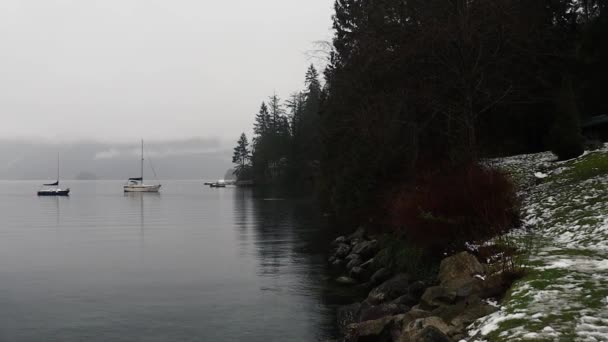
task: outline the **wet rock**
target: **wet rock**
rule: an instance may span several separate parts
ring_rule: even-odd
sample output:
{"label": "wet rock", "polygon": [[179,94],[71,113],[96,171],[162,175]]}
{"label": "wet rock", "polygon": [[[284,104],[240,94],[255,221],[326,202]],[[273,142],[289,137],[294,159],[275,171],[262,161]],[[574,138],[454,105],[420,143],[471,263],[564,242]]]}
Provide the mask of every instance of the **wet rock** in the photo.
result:
{"label": "wet rock", "polygon": [[345,259],[349,261],[356,258],[360,258],[360,256],[359,255],[355,253],[352,253],[348,255]]}
{"label": "wet rock", "polygon": [[347,333],[347,328],[350,324],[357,323],[360,309],[361,305],[360,303],[353,303],[353,304],[342,306],[338,308],[336,314],[338,327],[340,331],[343,335]]}
{"label": "wet rock", "polygon": [[366,231],[364,227],[362,226],[360,226],[356,231],[347,238],[349,241],[358,240],[363,240],[365,237]]}
{"label": "wet rock", "polygon": [[392,272],[391,272],[386,268],[382,268],[373,273],[373,274],[370,279],[372,283],[376,284],[380,284],[383,282],[387,281],[392,276]]}
{"label": "wet rock", "polygon": [[334,256],[337,258],[344,258],[349,254],[350,250],[351,249],[349,245],[345,244],[340,244],[336,249]]}
{"label": "wet rock", "polygon": [[383,283],[377,287],[372,290],[369,294],[367,299],[371,304],[376,304],[389,301],[408,293],[409,276],[405,274],[399,274],[388,280]]}
{"label": "wet rock", "polygon": [[360,309],[359,316],[359,321],[361,322],[371,320],[376,320],[388,316],[394,316],[399,314],[403,314],[409,311],[409,307],[402,305],[387,303],[382,304],[373,306],[366,302],[363,302]]}
{"label": "wet rock", "polygon": [[348,331],[344,339],[345,342],[390,342],[393,340],[391,330],[393,323],[397,317],[393,316],[388,316],[375,320],[371,320],[359,323],[349,325],[347,329]]}
{"label": "wet rock", "polygon": [[478,274],[484,274],[484,267],[479,262],[475,256],[467,252],[462,252],[453,256],[443,259],[441,263],[438,278],[442,284],[449,284],[449,282],[463,278],[471,278]]}
{"label": "wet rock", "polygon": [[331,244],[332,246],[336,246],[336,247],[340,245],[341,244],[345,244],[347,241],[345,236],[340,236],[334,240]]}
{"label": "wet rock", "polygon": [[374,266],[374,258],[371,258],[362,264],[361,267],[365,268],[366,269],[371,271],[375,271]]}
{"label": "wet rock", "polygon": [[335,280],[336,282],[337,283],[343,285],[352,285],[357,283],[355,279],[345,276],[341,276]]}
{"label": "wet rock", "polygon": [[359,266],[356,266],[351,269],[349,273],[350,277],[351,277],[359,281],[364,281],[368,280],[370,276],[370,272],[364,268]]}
{"label": "wet rock", "polygon": [[368,258],[373,256],[378,252],[378,248],[379,244],[376,240],[371,240],[373,241],[364,241],[360,242],[354,246],[352,252],[357,254],[361,256],[363,259]]}
{"label": "wet rock", "polygon": [[361,259],[357,256],[353,258],[348,262],[348,263],[346,267],[349,270],[353,269],[352,268],[360,266],[363,263]]}
{"label": "wet rock", "polygon": [[332,266],[336,268],[341,267],[346,262],[343,260],[338,258],[334,258],[334,261],[332,262],[331,263]]}

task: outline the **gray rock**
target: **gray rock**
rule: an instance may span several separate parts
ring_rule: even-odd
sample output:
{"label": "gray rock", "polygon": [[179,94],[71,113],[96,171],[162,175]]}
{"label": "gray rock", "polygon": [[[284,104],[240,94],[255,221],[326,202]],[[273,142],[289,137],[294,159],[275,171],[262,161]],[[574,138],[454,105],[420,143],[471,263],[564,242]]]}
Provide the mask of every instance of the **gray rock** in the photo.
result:
{"label": "gray rock", "polygon": [[354,269],[352,268],[357,267],[359,266],[363,263],[361,259],[362,258],[356,257],[354,258],[352,258],[348,263],[346,267],[349,270]]}
{"label": "gray rock", "polygon": [[349,277],[345,276],[341,276],[335,280],[336,282],[337,283],[343,285],[352,285],[357,283],[355,280]]}
{"label": "gray rock", "polygon": [[345,263],[344,260],[337,258],[336,257],[332,263],[331,261],[331,264],[332,266],[337,268],[341,266]]}
{"label": "gray rock", "polygon": [[462,252],[453,256],[443,259],[441,263],[438,277],[442,285],[448,285],[449,282],[463,278],[471,278],[478,274],[484,274],[484,267],[479,262],[475,256],[467,252]]}
{"label": "gray rock", "polygon": [[409,276],[405,274],[399,274],[388,280],[383,283],[377,287],[372,290],[369,294],[367,299],[371,304],[376,304],[389,301],[408,293]]}
{"label": "gray rock", "polygon": [[342,306],[338,308],[336,314],[338,327],[340,331],[343,335],[347,334],[347,327],[352,324],[358,322],[358,318],[361,305],[360,303],[353,303],[353,304]]}
{"label": "gray rock", "polygon": [[448,288],[443,286],[436,286],[427,288],[421,298],[420,303],[420,308],[427,310],[431,310],[443,305],[447,305],[452,304],[456,301],[457,297],[455,292]]}
{"label": "gray rock", "polygon": [[373,256],[377,253],[379,248],[378,249],[379,243],[375,240],[371,240],[373,241],[364,241],[360,242],[354,246],[352,252],[357,254],[361,256],[361,257],[365,259]]}
{"label": "gray rock", "polygon": [[360,258],[360,256],[359,255],[355,253],[352,253],[348,255],[345,259],[349,261],[356,258]]}
{"label": "gray rock", "polygon": [[453,340],[448,337],[448,336],[435,326],[427,326],[419,333],[413,338],[412,342],[452,342]]}
{"label": "gray rock", "polygon": [[391,272],[386,268],[382,268],[373,273],[373,274],[370,279],[372,283],[377,284],[379,284],[388,280],[392,276],[392,272]]}
{"label": "gray rock", "polygon": [[340,236],[334,240],[331,244],[333,246],[339,246],[341,244],[345,244],[347,241],[345,236]]}
{"label": "gray rock", "polygon": [[451,319],[450,324],[455,327],[459,330],[464,331],[466,328],[468,326],[480,318],[487,316],[499,311],[498,308],[480,301],[475,304],[467,306],[460,314],[455,317]]}
{"label": "gray rock", "polygon": [[345,244],[340,244],[336,249],[334,256],[338,258],[342,258],[346,257],[349,253],[351,248],[349,245]]}
{"label": "gray rock", "polygon": [[360,309],[359,316],[359,322],[371,320],[376,320],[388,316],[394,316],[399,314],[403,314],[409,311],[409,307],[402,305],[394,304],[390,303],[386,303],[375,306],[370,305],[369,303],[363,302]]}
{"label": "gray rock", "polygon": [[427,317],[418,319],[411,322],[404,327],[398,341],[407,342],[429,342],[436,341],[440,342],[452,340],[448,337],[452,331],[448,324],[438,317]]}
{"label": "gray rock", "polygon": [[356,231],[347,238],[349,241],[358,240],[362,240],[365,238],[366,232],[365,228],[362,226],[360,226]]}
{"label": "gray rock", "polygon": [[365,268],[366,269],[371,271],[372,273],[376,271],[374,261],[375,263],[375,259],[373,257],[362,264],[361,267]]}
{"label": "gray rock", "polygon": [[344,339],[345,342],[361,342],[365,341],[374,342],[392,342],[392,338],[391,329],[398,316],[388,316],[375,320],[371,320],[359,323],[349,325],[347,329],[347,333]]}

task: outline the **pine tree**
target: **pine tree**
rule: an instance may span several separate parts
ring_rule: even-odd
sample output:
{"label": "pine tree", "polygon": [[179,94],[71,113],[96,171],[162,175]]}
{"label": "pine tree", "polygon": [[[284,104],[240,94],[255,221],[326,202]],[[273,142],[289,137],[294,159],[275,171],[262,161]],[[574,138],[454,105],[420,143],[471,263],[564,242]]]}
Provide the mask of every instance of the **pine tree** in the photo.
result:
{"label": "pine tree", "polygon": [[250,167],[250,162],[251,154],[249,148],[249,143],[245,133],[242,133],[240,137],[234,150],[232,161],[236,165],[234,173],[239,180],[245,178],[244,176],[248,176],[248,172]]}

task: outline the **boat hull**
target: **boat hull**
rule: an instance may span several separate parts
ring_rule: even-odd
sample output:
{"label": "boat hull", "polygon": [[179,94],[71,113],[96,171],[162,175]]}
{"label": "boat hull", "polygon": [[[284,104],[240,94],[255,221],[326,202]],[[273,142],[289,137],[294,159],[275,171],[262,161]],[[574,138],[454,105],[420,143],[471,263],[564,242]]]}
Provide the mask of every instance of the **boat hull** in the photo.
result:
{"label": "boat hull", "polygon": [[126,192],[159,192],[161,185],[125,185],[123,188],[125,193]]}
{"label": "boat hull", "polygon": [[62,189],[58,189],[54,190],[39,190],[37,193],[38,196],[69,196],[70,189],[60,190]]}

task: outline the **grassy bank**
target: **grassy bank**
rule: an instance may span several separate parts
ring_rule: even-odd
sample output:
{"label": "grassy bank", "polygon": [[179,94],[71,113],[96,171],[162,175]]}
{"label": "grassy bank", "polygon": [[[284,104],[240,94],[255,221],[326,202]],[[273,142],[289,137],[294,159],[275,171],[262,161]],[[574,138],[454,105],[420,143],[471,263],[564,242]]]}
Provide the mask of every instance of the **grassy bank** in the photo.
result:
{"label": "grassy bank", "polygon": [[554,157],[549,153],[509,157],[496,161],[499,167],[509,171],[522,187],[522,214],[524,221],[524,228],[513,233],[514,240],[522,246],[532,247],[530,252],[529,271],[525,277],[515,283],[502,304],[502,311],[483,319],[474,325],[471,333],[478,333],[480,340],[498,341],[539,340],[566,340],[591,341],[608,340],[608,246],[608,147],[565,162],[553,162]]}

